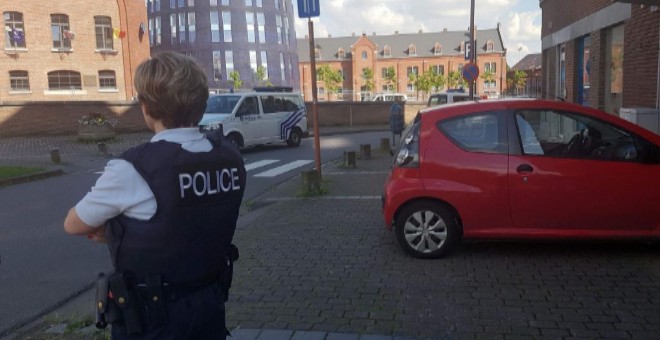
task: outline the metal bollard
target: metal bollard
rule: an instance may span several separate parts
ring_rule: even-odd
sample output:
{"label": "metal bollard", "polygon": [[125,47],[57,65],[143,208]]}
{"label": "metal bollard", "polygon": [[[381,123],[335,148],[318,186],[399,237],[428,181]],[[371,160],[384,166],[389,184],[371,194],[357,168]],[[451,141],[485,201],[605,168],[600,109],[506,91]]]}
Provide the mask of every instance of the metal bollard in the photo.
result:
{"label": "metal bollard", "polygon": [[347,167],[351,167],[355,168],[356,166],[356,152],[354,151],[345,151],[344,154],[344,166]]}
{"label": "metal bollard", "polygon": [[97,144],[98,150],[98,154],[103,156],[106,157],[108,156],[108,152],[106,144],[102,142],[101,142]]}
{"label": "metal bollard", "polygon": [[61,159],[59,149],[57,148],[55,148],[50,150],[50,154],[51,162],[54,164],[59,164],[61,163]]}
{"label": "metal bollard", "polygon": [[391,148],[390,146],[390,142],[389,138],[381,138],[380,149],[381,151],[386,152],[390,152]]}
{"label": "metal bollard", "polygon": [[361,144],[360,147],[360,158],[363,159],[370,159],[371,157],[371,145],[369,144]]}

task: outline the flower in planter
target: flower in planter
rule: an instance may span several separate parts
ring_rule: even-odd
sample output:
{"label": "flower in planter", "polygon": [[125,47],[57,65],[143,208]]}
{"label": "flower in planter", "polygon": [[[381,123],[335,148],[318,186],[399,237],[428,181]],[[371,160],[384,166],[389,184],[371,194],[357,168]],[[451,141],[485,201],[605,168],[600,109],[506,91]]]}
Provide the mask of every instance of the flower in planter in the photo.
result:
{"label": "flower in planter", "polygon": [[117,118],[109,118],[107,114],[96,112],[86,115],[82,116],[78,121],[80,126],[92,126],[101,127],[106,126],[114,128],[119,122]]}

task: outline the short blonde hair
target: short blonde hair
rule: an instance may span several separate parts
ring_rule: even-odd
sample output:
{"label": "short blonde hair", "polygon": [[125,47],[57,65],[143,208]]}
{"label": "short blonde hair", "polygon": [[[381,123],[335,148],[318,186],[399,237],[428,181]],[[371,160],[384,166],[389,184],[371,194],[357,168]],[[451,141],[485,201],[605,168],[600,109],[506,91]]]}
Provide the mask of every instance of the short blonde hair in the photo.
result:
{"label": "short blonde hair", "polygon": [[197,125],[201,119],[205,110],[209,93],[207,75],[194,59],[179,53],[169,51],[160,53],[142,63],[137,67],[134,79],[135,88],[138,93],[138,100],[147,107],[147,112],[152,118],[161,120],[166,128],[191,127]]}

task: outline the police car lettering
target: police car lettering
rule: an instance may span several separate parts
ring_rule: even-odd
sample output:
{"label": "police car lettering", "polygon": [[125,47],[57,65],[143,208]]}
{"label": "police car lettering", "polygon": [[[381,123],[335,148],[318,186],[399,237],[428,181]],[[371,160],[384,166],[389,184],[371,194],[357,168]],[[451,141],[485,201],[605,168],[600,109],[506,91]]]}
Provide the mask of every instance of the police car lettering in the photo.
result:
{"label": "police car lettering", "polygon": [[208,171],[206,172],[200,171],[192,173],[179,173],[180,198],[186,198],[186,195],[194,194],[195,196],[200,197],[206,195],[214,195],[223,192],[236,191],[241,189],[237,168],[233,168],[229,169],[226,168],[212,172]]}

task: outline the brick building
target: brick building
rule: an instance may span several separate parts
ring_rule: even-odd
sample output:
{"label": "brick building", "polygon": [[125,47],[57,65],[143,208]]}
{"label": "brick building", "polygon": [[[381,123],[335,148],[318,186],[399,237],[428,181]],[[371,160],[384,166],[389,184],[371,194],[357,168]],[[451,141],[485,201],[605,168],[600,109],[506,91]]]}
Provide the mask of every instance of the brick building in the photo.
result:
{"label": "brick building", "polygon": [[[196,0],[147,0],[151,48],[152,53],[167,50],[173,50],[195,57],[206,70],[209,77],[209,84],[211,88],[227,90],[235,85],[229,76],[234,70],[238,73],[245,89],[260,85],[264,85],[266,79],[273,85],[299,88],[298,63],[294,24],[294,12],[291,0]],[[265,74],[261,84],[256,74],[259,66],[263,67]]]}
{"label": "brick building", "polygon": [[509,79],[513,78],[512,73],[518,71],[522,71],[526,73],[525,84],[520,86],[509,86],[509,93],[513,95],[517,95],[533,97],[542,97],[542,53],[532,53],[534,54],[529,54],[524,57],[509,70]]}
{"label": "brick building", "polygon": [[[319,100],[360,100],[374,93],[404,93],[411,99],[424,100],[428,99],[424,93],[415,88],[415,84],[410,81],[410,75],[420,75],[429,70],[447,77],[451,71],[461,71],[463,66],[468,62],[465,57],[465,46],[469,39],[469,31],[444,31],[440,32],[426,33],[422,32],[409,34],[378,35],[374,34],[370,36],[363,34],[361,36],[314,38],[316,69],[326,64],[334,71],[340,71],[344,81],[335,95],[327,92],[322,81],[317,82]],[[495,97],[505,92],[506,86],[506,54],[498,25],[496,29],[476,30],[477,60],[481,75],[488,71],[493,76],[489,79],[479,78],[475,94]],[[309,38],[298,40],[299,67],[301,90],[307,101],[312,98]],[[364,68],[373,71],[373,92],[366,88],[363,73]],[[387,80],[386,74],[389,67],[395,68],[396,81]]]}
{"label": "brick building", "polygon": [[540,0],[542,20],[543,77],[542,90],[545,96],[551,98],[560,97],[570,101],[602,109],[613,114],[619,114],[620,108],[635,107],[660,108],[660,12],[658,0],[628,0],[624,1],[604,0],[581,1],[565,0]]}
{"label": "brick building", "polygon": [[134,70],[141,61],[149,57],[149,46],[146,25],[147,18],[144,3],[140,1],[122,0],[113,1],[91,0],[77,2],[21,0],[0,2],[0,10],[3,14],[3,33],[0,40],[4,52],[0,54],[0,102],[69,101],[119,101],[131,99],[135,94],[132,83]]}

